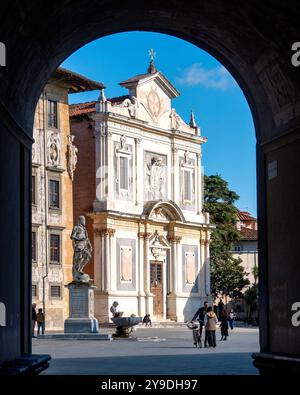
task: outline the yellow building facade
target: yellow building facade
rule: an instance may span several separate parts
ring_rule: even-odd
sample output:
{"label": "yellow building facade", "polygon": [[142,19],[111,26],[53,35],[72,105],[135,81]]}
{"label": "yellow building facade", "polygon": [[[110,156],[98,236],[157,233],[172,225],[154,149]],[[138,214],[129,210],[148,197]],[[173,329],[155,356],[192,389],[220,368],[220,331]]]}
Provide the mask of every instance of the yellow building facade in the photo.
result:
{"label": "yellow building facade", "polygon": [[74,137],[70,135],[69,109],[68,94],[97,89],[101,89],[102,85],[66,69],[58,68],[54,73],[45,87],[37,104],[34,122],[32,157],[32,301],[45,312],[45,330],[63,330],[64,321],[68,316],[68,293],[64,286],[72,280],[72,263],[73,249],[70,237],[73,226],[73,180],[77,159],[77,148],[73,143]]}

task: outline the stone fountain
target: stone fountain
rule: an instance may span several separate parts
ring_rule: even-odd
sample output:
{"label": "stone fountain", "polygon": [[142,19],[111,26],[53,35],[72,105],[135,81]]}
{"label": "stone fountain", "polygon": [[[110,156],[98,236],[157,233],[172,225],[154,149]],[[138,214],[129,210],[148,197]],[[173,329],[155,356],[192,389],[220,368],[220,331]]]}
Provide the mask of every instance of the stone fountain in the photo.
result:
{"label": "stone fountain", "polygon": [[138,325],[141,321],[142,323],[142,317],[132,316],[128,317],[118,316],[117,316],[110,319],[114,322],[113,323],[117,326],[117,329],[115,334],[113,334],[113,337],[122,337],[129,338],[132,331],[133,326]]}

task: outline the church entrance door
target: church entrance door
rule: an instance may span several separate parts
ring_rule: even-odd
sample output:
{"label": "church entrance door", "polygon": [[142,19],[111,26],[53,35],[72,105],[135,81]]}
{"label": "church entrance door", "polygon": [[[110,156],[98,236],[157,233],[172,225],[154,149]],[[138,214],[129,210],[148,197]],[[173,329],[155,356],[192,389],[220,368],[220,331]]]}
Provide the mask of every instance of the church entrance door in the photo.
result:
{"label": "church entrance door", "polygon": [[150,290],[153,295],[154,295],[153,300],[153,315],[157,317],[162,316],[163,316],[163,262],[161,261],[151,261],[150,264]]}

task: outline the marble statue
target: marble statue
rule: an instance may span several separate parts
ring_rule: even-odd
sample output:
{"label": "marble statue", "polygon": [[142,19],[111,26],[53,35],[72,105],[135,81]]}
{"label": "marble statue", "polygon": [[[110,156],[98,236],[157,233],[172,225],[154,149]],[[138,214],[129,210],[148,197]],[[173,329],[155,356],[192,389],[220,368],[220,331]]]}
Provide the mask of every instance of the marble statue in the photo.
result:
{"label": "marble statue", "polygon": [[73,281],[88,283],[90,279],[89,275],[84,273],[83,269],[92,257],[92,247],[88,237],[87,231],[85,226],[86,224],[84,216],[79,216],[77,225],[75,225],[72,231],[71,237],[73,244],[74,253],[73,254],[73,267],[72,271],[73,275]]}
{"label": "marble statue", "polygon": [[74,172],[76,168],[77,160],[77,156],[78,150],[76,146],[73,143],[75,136],[73,135],[68,135],[67,138],[68,138],[67,155],[67,168],[70,179],[73,181],[74,177]]}
{"label": "marble statue", "polygon": [[153,200],[157,200],[161,199],[164,195],[165,172],[165,170],[162,158],[158,156],[154,156],[152,159],[150,164],[148,164],[148,181],[149,185],[148,186],[150,194],[151,192],[152,198]]}

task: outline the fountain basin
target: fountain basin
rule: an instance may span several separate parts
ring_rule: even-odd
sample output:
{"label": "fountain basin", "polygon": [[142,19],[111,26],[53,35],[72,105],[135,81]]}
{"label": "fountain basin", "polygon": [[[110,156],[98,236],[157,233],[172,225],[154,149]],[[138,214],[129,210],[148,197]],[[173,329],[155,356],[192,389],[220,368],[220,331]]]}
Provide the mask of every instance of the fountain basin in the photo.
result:
{"label": "fountain basin", "polygon": [[138,316],[130,317],[126,317],[118,316],[120,317],[115,317],[111,318],[112,321],[117,327],[116,333],[112,336],[117,337],[130,337],[130,335],[132,331],[132,327],[139,324],[141,321],[142,323],[142,317],[136,317]]}

